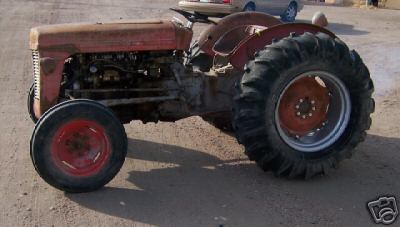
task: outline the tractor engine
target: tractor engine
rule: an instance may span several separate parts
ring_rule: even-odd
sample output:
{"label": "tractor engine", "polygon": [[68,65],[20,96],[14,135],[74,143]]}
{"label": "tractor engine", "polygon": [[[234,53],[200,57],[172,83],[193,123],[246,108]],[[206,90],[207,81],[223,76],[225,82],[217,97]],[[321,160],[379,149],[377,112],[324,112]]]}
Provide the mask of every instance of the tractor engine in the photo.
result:
{"label": "tractor engine", "polygon": [[[78,54],[66,59],[60,93],[61,101],[73,99],[88,99],[97,101],[110,108],[114,111],[123,123],[138,119],[144,122],[175,121],[201,112],[210,113],[225,111],[230,109],[234,84],[243,73],[226,67],[225,72],[220,73],[214,70],[204,72],[197,70],[202,67],[196,60],[184,65],[184,51],[127,52]],[[205,94],[203,90],[211,90],[210,94]],[[197,59],[200,55],[192,59]]]}
{"label": "tractor engine", "polygon": [[161,52],[131,52],[109,53],[83,54],[79,54],[67,59],[63,76],[63,88],[70,90],[105,89],[131,89],[137,87],[140,82],[158,79],[162,77],[166,77],[173,76],[170,65],[176,62],[180,62],[181,57],[180,54],[173,51],[163,51]]}
{"label": "tractor engine", "polygon": [[[196,89],[186,89],[193,92],[185,93],[186,100],[192,100],[199,96],[200,84],[201,78],[186,77],[183,62],[183,51],[176,51],[167,50],[167,51],[94,53],[86,53],[73,55],[65,61],[64,71],[61,84],[60,95],[60,100],[79,99],[86,99],[95,100],[111,108],[118,116],[122,122],[128,122],[135,119],[140,119],[145,122],[155,122],[160,120],[169,121],[173,121],[183,116],[174,114],[177,112],[183,113],[185,116],[189,113],[184,104],[179,101],[182,97],[181,89],[196,86]],[[197,105],[199,102],[192,102]],[[138,111],[132,111],[133,108]]]}

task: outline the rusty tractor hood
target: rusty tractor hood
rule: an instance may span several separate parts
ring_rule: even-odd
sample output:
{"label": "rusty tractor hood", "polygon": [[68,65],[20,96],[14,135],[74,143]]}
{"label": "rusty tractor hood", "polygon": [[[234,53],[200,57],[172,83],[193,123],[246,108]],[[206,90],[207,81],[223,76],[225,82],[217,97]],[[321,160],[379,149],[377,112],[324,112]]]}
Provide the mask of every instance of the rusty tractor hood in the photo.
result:
{"label": "rusty tractor hood", "polygon": [[134,51],[157,50],[184,50],[188,49],[193,35],[192,31],[175,22],[158,20],[147,20],[131,21],[121,20],[116,22],[102,23],[82,23],[68,24],[48,25],[32,28],[30,32],[30,49],[48,52],[54,51],[59,52],[66,52],[70,54],[77,53],[103,52],[114,51]]}

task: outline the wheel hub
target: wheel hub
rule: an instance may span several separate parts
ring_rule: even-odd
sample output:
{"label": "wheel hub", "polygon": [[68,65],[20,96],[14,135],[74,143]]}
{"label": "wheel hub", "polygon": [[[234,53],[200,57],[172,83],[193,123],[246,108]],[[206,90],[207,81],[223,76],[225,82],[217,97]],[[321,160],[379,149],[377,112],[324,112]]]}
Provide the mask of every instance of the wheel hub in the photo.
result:
{"label": "wheel hub", "polygon": [[290,18],[295,17],[297,12],[297,10],[295,6],[294,5],[290,5],[287,10],[287,16]]}
{"label": "wheel hub", "polygon": [[329,72],[321,71],[312,71],[301,74],[291,80],[281,92],[275,111],[275,117],[276,127],[280,136],[285,143],[297,150],[303,152],[317,152],[330,146],[340,137],[345,130],[349,122],[351,111],[351,102],[350,95],[346,86],[337,76]]}
{"label": "wheel hub", "polygon": [[84,120],[74,120],[65,124],[58,129],[53,138],[51,153],[55,164],[61,169],[67,173],[76,176],[85,176],[92,175],[100,171],[109,157],[111,152],[109,139],[101,126],[95,122]]}
{"label": "wheel hub", "polygon": [[291,84],[284,94],[281,98],[279,109],[279,115],[282,127],[291,134],[295,135],[302,136],[319,127],[326,121],[327,109],[329,105],[329,90],[320,84],[312,77],[304,77]]}
{"label": "wheel hub", "polygon": [[89,136],[88,138],[88,136],[78,132],[79,133],[74,133],[71,138],[66,139],[65,144],[66,148],[67,146],[67,151],[72,155],[76,154],[79,156],[83,156],[83,154],[89,152],[91,147],[90,146],[88,143]]}
{"label": "wheel hub", "polygon": [[312,116],[312,111],[313,113],[316,109],[315,105],[315,101],[313,100],[310,101],[308,97],[305,97],[305,99],[301,98],[295,108],[296,108],[297,112],[296,113],[297,116],[303,119],[305,119]]}

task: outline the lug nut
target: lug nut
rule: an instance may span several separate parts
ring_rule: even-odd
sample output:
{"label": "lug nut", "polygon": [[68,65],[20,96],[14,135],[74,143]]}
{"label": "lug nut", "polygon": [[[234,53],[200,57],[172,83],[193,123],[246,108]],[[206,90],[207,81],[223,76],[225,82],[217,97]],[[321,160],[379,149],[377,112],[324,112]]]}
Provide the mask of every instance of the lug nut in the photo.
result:
{"label": "lug nut", "polygon": [[313,100],[312,99],[311,104],[315,104],[315,101]]}
{"label": "lug nut", "polygon": [[313,106],[312,109],[314,111],[317,109]]}
{"label": "lug nut", "polygon": [[312,113],[309,113],[310,118],[312,115]]}
{"label": "lug nut", "polygon": [[301,117],[304,119],[307,117],[304,115]]}
{"label": "lug nut", "polygon": [[297,116],[300,116],[301,113],[299,112],[297,112]]}
{"label": "lug nut", "polygon": [[301,103],[305,100],[302,99],[300,99],[299,102]]}
{"label": "lug nut", "polygon": [[295,108],[298,109],[299,109],[299,105],[296,105]]}

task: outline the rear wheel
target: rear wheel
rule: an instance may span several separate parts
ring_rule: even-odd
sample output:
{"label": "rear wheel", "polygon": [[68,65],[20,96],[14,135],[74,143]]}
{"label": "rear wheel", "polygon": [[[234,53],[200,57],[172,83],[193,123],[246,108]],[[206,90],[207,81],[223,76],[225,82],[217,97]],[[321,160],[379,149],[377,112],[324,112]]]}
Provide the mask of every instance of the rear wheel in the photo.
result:
{"label": "rear wheel", "polygon": [[356,145],[364,139],[371,123],[370,115],[374,110],[374,101],[371,97],[373,86],[368,70],[356,52],[350,51],[346,45],[338,39],[334,39],[325,34],[320,33],[316,35],[308,33],[301,36],[287,38],[268,46],[257,54],[255,60],[248,63],[245,74],[238,89],[238,94],[235,99],[234,125],[239,142],[243,144],[250,159],[255,160],[263,170],[272,170],[277,176],[300,177],[308,178],[316,174],[325,173],[345,158],[350,158]]}
{"label": "rear wheel", "polygon": [[56,188],[69,192],[86,192],[95,190],[101,187],[110,181],[119,171],[125,159],[127,148],[127,137],[123,127],[119,121],[109,109],[102,105],[90,100],[74,100],[64,102],[50,109],[41,117],[36,126],[31,139],[31,157],[36,170],[45,181]]}

